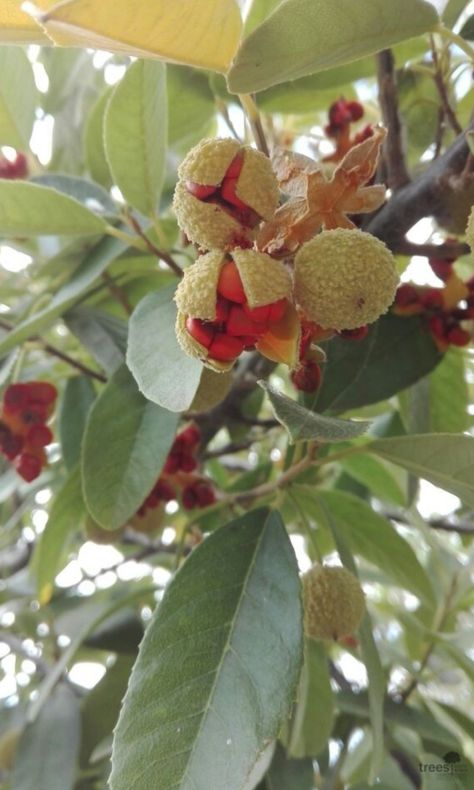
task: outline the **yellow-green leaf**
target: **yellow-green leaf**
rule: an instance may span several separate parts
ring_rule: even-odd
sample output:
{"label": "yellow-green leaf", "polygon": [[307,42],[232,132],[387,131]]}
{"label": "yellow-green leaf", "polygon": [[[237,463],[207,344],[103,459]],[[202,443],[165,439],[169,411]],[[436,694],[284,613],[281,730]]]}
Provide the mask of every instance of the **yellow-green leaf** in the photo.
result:
{"label": "yellow-green leaf", "polygon": [[4,42],[18,44],[28,44],[32,43],[43,44],[48,43],[48,39],[44,32],[38,24],[25,13],[21,9],[22,0],[2,0],[0,8],[0,42]]}
{"label": "yellow-green leaf", "polygon": [[236,93],[247,93],[261,90],[286,80],[291,80],[352,61],[433,29],[438,24],[438,16],[433,6],[424,0],[398,0],[392,3],[385,0],[364,0],[356,3],[352,0],[340,0],[336,3],[331,0],[286,0],[256,29],[245,40],[239,50],[228,76],[229,89]]}
{"label": "yellow-green leaf", "polygon": [[175,0],[171,3],[167,0],[137,0],[132,3],[127,0],[71,0],[57,3],[45,13],[40,15],[39,20],[56,44],[67,46],[85,46],[119,52],[140,57],[152,56],[171,61],[226,72],[239,43],[242,25],[240,13],[235,0]]}

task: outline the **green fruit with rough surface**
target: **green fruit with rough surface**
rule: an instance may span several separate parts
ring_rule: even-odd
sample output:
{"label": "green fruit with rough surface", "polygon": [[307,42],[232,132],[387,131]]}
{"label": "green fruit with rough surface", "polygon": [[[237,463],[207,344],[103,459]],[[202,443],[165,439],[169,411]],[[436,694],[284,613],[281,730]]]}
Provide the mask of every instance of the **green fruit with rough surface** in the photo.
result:
{"label": "green fruit with rough surface", "polygon": [[304,612],[304,623],[306,635],[312,639],[335,640],[353,634],[359,627],[365,612],[365,597],[358,579],[351,573],[343,567],[323,566],[316,564],[302,576]]}

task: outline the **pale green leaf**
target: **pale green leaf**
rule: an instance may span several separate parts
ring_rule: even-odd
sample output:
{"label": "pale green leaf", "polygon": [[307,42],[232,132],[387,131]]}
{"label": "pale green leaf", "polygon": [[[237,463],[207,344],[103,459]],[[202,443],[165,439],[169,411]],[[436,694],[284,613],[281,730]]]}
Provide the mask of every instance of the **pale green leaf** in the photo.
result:
{"label": "pale green leaf", "polygon": [[353,552],[362,556],[380,570],[396,584],[414,593],[423,600],[432,603],[433,599],[433,589],[428,575],[410,545],[397,531],[388,520],[377,513],[361,499],[350,494],[334,491],[320,491],[318,497],[337,524],[338,529]]}
{"label": "pale green leaf", "polygon": [[468,416],[467,407],[469,400],[468,387],[465,376],[464,356],[462,351],[454,347],[450,347],[437,367],[431,374],[429,378],[429,406],[430,428],[433,433],[447,432],[452,433],[460,433],[468,428]]}
{"label": "pale green leaf", "polygon": [[185,354],[177,342],[175,331],[176,315],[176,307],[173,300],[174,286],[146,296],[139,304],[132,315],[129,325],[129,340],[127,354],[127,364],[137,382],[139,389],[150,400],[174,412],[181,412],[189,408],[198,389],[203,368],[199,361]]}
{"label": "pale green leaf", "polygon": [[34,80],[32,66],[24,50],[18,47],[0,46],[0,144],[26,151],[27,152],[35,118],[35,109],[37,101],[37,91]]}
{"label": "pale green leaf", "polygon": [[68,310],[96,280],[108,266],[125,248],[124,243],[114,238],[106,237],[88,253],[69,281],[56,292],[48,306],[36,313],[19,324],[0,341],[0,357],[4,355],[27,339],[42,331]]}
{"label": "pale green leaf", "polygon": [[311,758],[301,759],[293,759],[288,757],[280,744],[277,744],[274,756],[267,776],[261,786],[259,785],[258,790],[313,790],[314,786],[314,770]]}
{"label": "pale green leaf", "polygon": [[86,123],[84,131],[84,151],[86,164],[92,178],[98,183],[109,189],[113,183],[106,155],[104,139],[104,118],[106,109],[112,93],[112,88],[109,87],[101,94],[92,108]]}
{"label": "pale green leaf", "polygon": [[42,603],[48,602],[52,595],[54,579],[61,569],[61,562],[65,559],[66,551],[73,534],[81,527],[86,515],[86,511],[82,494],[80,469],[77,465],[72,471],[61,489],[56,493],[45,529],[39,539],[34,557],[34,564],[38,597]]}
{"label": "pale green leaf", "polygon": [[182,790],[242,790],[264,747],[275,738],[293,702],[302,659],[302,616],[298,573],[294,552],[278,513],[260,509],[249,513],[215,532],[194,551],[169,586],[147,629],[132,674],[115,735],[110,783],[112,790],[164,790],[171,787]]}
{"label": "pale green leaf", "polygon": [[316,757],[325,746],[331,733],[334,719],[334,701],[330,681],[327,655],[322,641],[306,640],[305,647],[304,663],[298,688],[297,699],[289,729],[289,733],[286,742],[288,754],[294,758]]}
{"label": "pale green leaf", "polygon": [[42,710],[35,722],[27,726],[20,741],[17,758],[11,779],[12,790],[61,790],[72,790],[75,784],[76,764],[80,739],[80,720],[79,701],[73,690],[64,684],[60,684],[52,691],[47,704]]}
{"label": "pale green leaf", "polygon": [[354,0],[338,0],[337,4],[330,0],[286,0],[255,30],[246,38],[238,51],[228,75],[229,90],[236,93],[247,93],[262,90],[285,80],[290,80],[353,61],[435,28],[438,22],[438,16],[433,6],[424,0],[400,0],[390,3],[385,0],[368,0],[354,4]]}
{"label": "pale green leaf", "polygon": [[49,235],[72,236],[82,236],[105,233],[106,222],[76,200],[49,187],[22,181],[0,180],[0,237],[13,238],[20,236],[31,237]]}
{"label": "pale green leaf", "polygon": [[89,511],[101,527],[112,530],[122,526],[134,515],[156,483],[174,438],[178,416],[146,400],[139,391],[133,378],[126,367],[122,366],[116,371],[103,390],[90,412],[83,441],[82,466],[84,494]]}
{"label": "pale green leaf", "polygon": [[77,306],[66,313],[64,318],[67,326],[89,352],[96,361],[108,374],[112,374],[125,360],[128,331],[127,322],[109,313],[84,306]]}
{"label": "pale green leaf", "polygon": [[81,443],[87,416],[96,396],[90,377],[84,375],[71,377],[67,380],[60,406],[58,422],[60,440],[63,459],[68,470],[72,470],[79,461]]}
{"label": "pale green leaf", "polygon": [[371,423],[363,421],[352,421],[328,417],[308,410],[295,401],[277,391],[264,381],[258,381],[259,385],[267,392],[276,417],[288,432],[292,441],[316,440],[323,443],[331,443],[350,440],[366,432]]}
{"label": "pale green leaf", "polygon": [[104,119],[104,131],[105,149],[112,176],[127,202],[146,216],[155,218],[164,180],[168,121],[167,114],[166,69],[163,64],[151,61],[138,60],[129,67],[121,82],[116,86],[106,109]]}
{"label": "pale green leaf", "polygon": [[367,447],[371,451],[400,466],[418,477],[423,478],[457,496],[469,507],[474,507],[474,437],[460,434],[441,435],[433,434],[425,434],[402,437],[394,437],[374,442]]}
{"label": "pale green leaf", "polygon": [[394,475],[390,471],[382,462],[378,461],[366,453],[356,453],[343,458],[340,462],[343,469],[357,481],[368,488],[369,492],[374,496],[382,500],[387,500],[401,507],[406,507],[406,497]]}

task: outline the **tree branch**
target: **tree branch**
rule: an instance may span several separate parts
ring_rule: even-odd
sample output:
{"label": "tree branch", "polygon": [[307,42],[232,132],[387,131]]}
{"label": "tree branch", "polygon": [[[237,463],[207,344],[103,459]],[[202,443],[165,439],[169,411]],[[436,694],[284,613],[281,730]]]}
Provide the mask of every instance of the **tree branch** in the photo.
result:
{"label": "tree branch", "polygon": [[397,190],[411,181],[406,165],[402,137],[402,129],[398,109],[398,97],[394,59],[392,51],[388,49],[377,54],[377,72],[379,92],[379,100],[384,125],[387,129],[387,136],[383,146],[383,151],[387,172],[387,184],[390,189]]}

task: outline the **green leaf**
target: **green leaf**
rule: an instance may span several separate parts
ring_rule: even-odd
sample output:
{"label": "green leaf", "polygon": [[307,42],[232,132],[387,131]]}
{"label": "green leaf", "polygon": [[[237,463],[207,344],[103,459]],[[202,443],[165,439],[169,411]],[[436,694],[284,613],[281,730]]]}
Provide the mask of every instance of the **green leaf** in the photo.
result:
{"label": "green leaf", "polygon": [[281,0],[253,0],[245,22],[244,30],[245,34],[248,34],[262,23],[275,9],[281,2]]}
{"label": "green leaf", "polygon": [[452,433],[461,433],[468,428],[468,416],[467,407],[469,400],[469,393],[465,375],[464,356],[462,350],[451,347],[444,356],[442,361],[435,369],[429,378],[429,404],[430,428],[433,433],[447,432]]}
{"label": "green leaf", "polygon": [[213,94],[210,88],[207,75],[193,69],[182,66],[167,65],[168,125],[168,139],[170,148],[186,151],[210,133],[216,109]]}
{"label": "green leaf", "polygon": [[61,568],[72,534],[79,529],[86,516],[86,511],[82,495],[81,478],[79,466],[76,466],[62,487],[55,496],[46,526],[38,542],[34,557],[34,564],[38,597],[42,603],[48,602],[52,595],[54,579]]}
{"label": "green leaf", "polygon": [[19,47],[7,46],[0,46],[0,139],[1,145],[9,146],[24,151],[29,149],[29,142],[35,118],[35,109],[37,102],[37,93],[31,64],[24,50]]}
{"label": "green leaf", "polygon": [[68,175],[60,174],[44,174],[30,179],[30,183],[34,183],[44,186],[50,187],[73,198],[88,208],[99,214],[116,216],[118,212],[115,204],[107,191],[100,186],[86,179]]}
{"label": "green leaf", "polygon": [[401,317],[388,313],[370,327],[368,336],[362,341],[350,341],[336,338],[323,345],[329,358],[323,367],[323,378],[321,387],[312,402],[319,411],[343,411],[385,400],[429,373],[440,361],[442,357],[424,323],[418,316]]}
{"label": "green leaf", "polygon": [[462,37],[470,41],[474,40],[474,15],[471,15],[465,22],[462,27],[459,33]]}
{"label": "green leaf", "polygon": [[314,772],[312,760],[308,758],[304,759],[293,759],[288,757],[280,744],[277,744],[274,756],[266,778],[258,790],[313,790],[314,784]]}
{"label": "green leaf", "polygon": [[423,478],[459,497],[468,507],[474,507],[474,437],[465,435],[447,435],[426,434],[401,437],[395,437],[377,441],[367,446],[370,451],[402,467],[418,477]]}
{"label": "green leaf", "polygon": [[448,0],[445,8],[442,14],[442,18],[445,23],[448,27],[452,28],[457,20],[461,13],[468,4],[469,0]]}
{"label": "green leaf", "polygon": [[112,374],[125,360],[128,331],[127,322],[103,311],[84,306],[78,306],[67,312],[65,316],[65,322],[69,329],[85,347],[96,361],[108,374]]}
{"label": "green leaf", "polygon": [[429,578],[410,545],[397,531],[388,520],[378,514],[368,505],[357,497],[342,492],[328,491],[320,491],[318,497],[328,510],[345,540],[355,553],[361,555],[385,574],[396,584],[414,593],[424,601],[433,603],[433,589]]}
{"label": "green leaf", "polygon": [[126,367],[122,366],[114,374],[96,401],[90,412],[83,443],[82,464],[83,484],[86,503],[92,516],[103,528],[112,530],[121,527],[136,513],[158,478],[174,438],[177,424],[177,416],[146,400],[139,392],[133,378]]}
{"label": "green leaf", "polygon": [[203,368],[201,363],[183,352],[177,341],[175,332],[176,314],[176,307],[173,300],[174,286],[148,295],[139,303],[129,322],[129,338],[127,354],[127,364],[133,375],[141,392],[150,400],[174,412],[182,412],[189,408],[198,389]]}
{"label": "green leaf", "polygon": [[286,0],[263,23],[246,38],[238,51],[228,75],[229,90],[236,93],[248,93],[258,91],[286,80],[294,79],[341,64],[348,63],[391,46],[396,43],[419,35],[435,28],[438,22],[438,16],[432,5],[422,0],[399,0],[391,5],[384,0],[365,0],[355,8],[352,0],[339,0],[336,6],[332,0]]}
{"label": "green leaf", "polygon": [[[417,708],[386,699],[384,706],[384,715],[387,722],[394,723],[407,728],[419,734],[421,738],[436,742],[448,748],[459,748],[459,741],[448,729],[438,723],[432,716]],[[363,718],[368,718],[368,698],[365,692],[354,694],[345,691],[337,693],[335,698],[337,707],[343,712]]]}
{"label": "green leaf", "polygon": [[106,225],[105,221],[74,199],[51,188],[27,182],[0,180],[0,236],[7,238],[41,236],[47,235],[78,236],[104,233]]}
{"label": "green leaf", "polygon": [[81,264],[67,283],[58,290],[47,307],[22,322],[0,341],[0,357],[4,355],[27,339],[42,331],[54,322],[57,318],[68,310],[77,300],[94,282],[108,266],[125,248],[124,243],[114,238],[105,238],[88,253]]}
{"label": "green leaf", "polygon": [[328,443],[344,441],[357,437],[366,432],[371,423],[363,421],[353,421],[327,417],[310,411],[291,399],[274,389],[264,381],[257,382],[267,393],[272,405],[276,418],[287,430],[292,441],[315,440]]}
{"label": "green leaf", "polygon": [[107,88],[99,97],[91,110],[85,126],[84,135],[84,148],[86,164],[92,179],[106,188],[110,188],[113,182],[106,155],[104,136],[104,118],[107,106],[112,93],[112,88]]}
{"label": "green leaf", "polygon": [[104,134],[106,154],[113,178],[128,203],[146,216],[155,218],[164,180],[167,137],[167,126],[166,67],[161,63],[154,61],[138,60],[129,67],[123,79],[115,88],[106,110],[104,122]]}
{"label": "green leaf", "polygon": [[59,414],[59,431],[63,460],[68,470],[72,470],[79,462],[81,442],[88,414],[96,396],[94,388],[89,377],[85,376],[75,376],[67,380],[61,402]]}
{"label": "green leaf", "polygon": [[268,742],[274,739],[293,702],[302,659],[302,617],[298,571],[290,541],[278,513],[260,509],[249,513],[213,533],[189,557],[169,586],[146,631],[131,678],[115,734],[110,785],[113,790],[181,788],[240,790]]}
{"label": "green leaf", "polygon": [[372,495],[384,501],[392,502],[401,507],[406,507],[406,497],[394,475],[388,470],[384,464],[365,453],[356,453],[343,458],[340,462],[343,469],[358,482],[367,487]]}
{"label": "green leaf", "polygon": [[334,701],[330,681],[327,655],[322,641],[306,640],[304,663],[300,679],[297,696],[297,702],[293,713],[286,745],[288,753],[293,758],[315,757],[321,752],[330,737],[334,720]]}
{"label": "green leaf", "polygon": [[47,705],[43,707],[40,714],[34,723],[27,726],[20,741],[17,758],[11,779],[11,787],[15,790],[38,790],[44,788],[50,790],[72,790],[75,784],[76,764],[80,738],[80,716],[78,699],[74,692],[64,684],[60,684],[52,691]]}
{"label": "green leaf", "polygon": [[[358,631],[362,656],[366,668],[368,680],[368,705],[372,734],[373,745],[370,766],[370,780],[372,784],[380,770],[384,759],[384,700],[386,692],[386,683],[383,668],[377,647],[374,639],[372,621],[367,610]],[[346,537],[340,528],[341,522],[333,514],[324,500],[320,498],[322,516],[333,536],[334,541],[343,565],[357,577],[357,567]]]}
{"label": "green leaf", "polygon": [[80,758],[80,765],[86,765],[95,747],[105,738],[111,734],[118,719],[121,703],[126,691],[129,678],[134,661],[134,657],[128,656],[117,656],[114,664],[109,668],[104,676],[96,686],[86,696],[82,705],[82,734]]}

